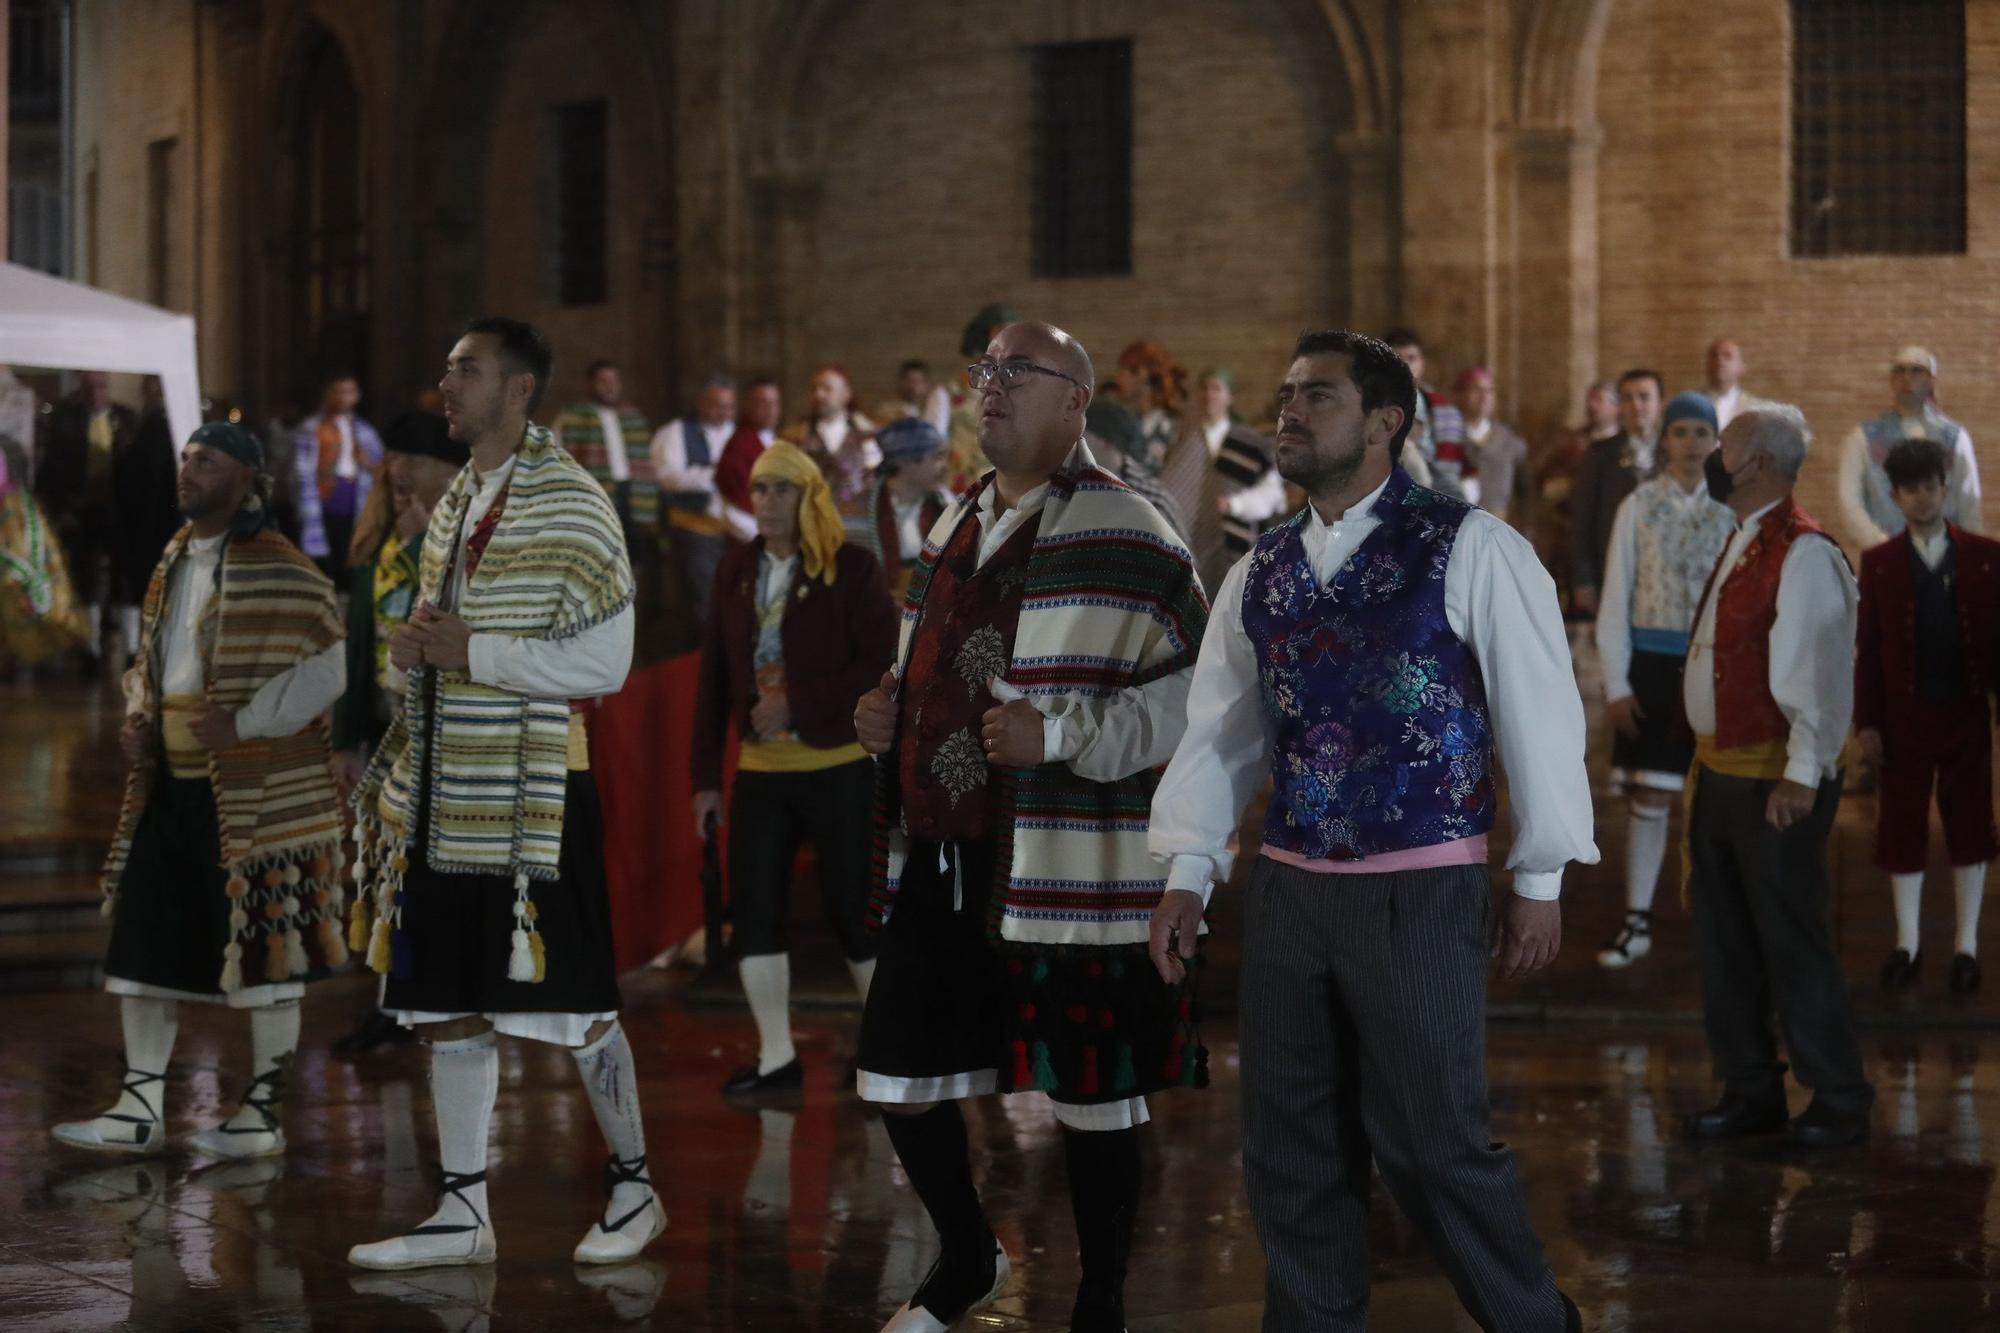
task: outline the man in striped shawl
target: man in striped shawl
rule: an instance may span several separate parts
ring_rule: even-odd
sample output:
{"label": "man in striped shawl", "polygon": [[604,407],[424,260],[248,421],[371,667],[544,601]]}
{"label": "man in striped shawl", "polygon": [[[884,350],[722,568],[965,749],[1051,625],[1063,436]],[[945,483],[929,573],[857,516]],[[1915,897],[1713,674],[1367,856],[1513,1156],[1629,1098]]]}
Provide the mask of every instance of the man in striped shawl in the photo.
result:
{"label": "man in striped shawl", "polygon": [[633,646],[632,575],[615,510],[593,477],[528,419],[550,378],[553,356],[543,334],[519,320],[476,319],[451,351],[440,387],[451,437],[469,445],[472,459],[434,510],[421,553],[417,610],[390,636],[390,662],[410,674],[403,705],[356,792],[358,897],[349,943],[386,977],[382,1006],[429,1043],[441,1162],[439,1208],[407,1234],[351,1248],[350,1262],[374,1270],[491,1263],[497,1254],[484,1183],[489,1131],[498,1085],[497,1032],[570,1049],[612,1156],[605,1175],[610,1207],[573,1251],[577,1263],[629,1260],[666,1227],[648,1175],[631,1049],[621,1028],[598,800],[580,716],[572,702],[615,692],[628,672]]}
{"label": "man in striped shawl", "polygon": [[933,526],[908,591],[896,668],[856,708],[857,739],[882,761],[878,769],[876,888],[872,908],[883,937],[857,1054],[859,1095],[882,1106],[892,1144],[942,1239],[942,1257],[887,1330],[941,1330],[1000,1295],[1009,1270],[975,1193],[959,1099],[993,1092],[1046,1091],[1062,1126],[1083,1271],[1070,1326],[1080,1330],[1123,1329],[1123,1286],[1139,1196],[1138,1127],[1147,1121],[1146,1093],[1205,1080],[1188,994],[1156,976],[1145,960],[1148,920],[1165,880],[1146,854],[1146,817],[1156,773],[1180,739],[1191,668],[1208,613],[1187,549],[1154,508],[1097,463],[1081,438],[1095,383],[1090,358],[1072,337],[1041,323],[1002,327],[967,374],[980,399],[979,446],[995,466]]}
{"label": "man in striped shawl", "polygon": [[178,509],[190,521],[171,539],[146,592],[137,660],[125,677],[126,719],[121,740],[131,767],[125,802],[105,871],[106,913],[114,923],[105,966],[107,990],[121,997],[126,1070],[120,1100],[101,1116],[54,1126],[57,1140],[79,1148],[134,1154],[156,1154],[165,1146],[163,1083],[182,1000],[249,1010],[255,1074],[235,1116],[193,1138],[195,1148],[224,1159],[282,1154],[281,1106],[300,1029],[299,1002],[305,983],[345,960],[337,807],[322,716],[345,687],[342,630],[330,581],[272,526],[262,446],[249,432],[220,421],[202,426],[190,437],[177,478]]}

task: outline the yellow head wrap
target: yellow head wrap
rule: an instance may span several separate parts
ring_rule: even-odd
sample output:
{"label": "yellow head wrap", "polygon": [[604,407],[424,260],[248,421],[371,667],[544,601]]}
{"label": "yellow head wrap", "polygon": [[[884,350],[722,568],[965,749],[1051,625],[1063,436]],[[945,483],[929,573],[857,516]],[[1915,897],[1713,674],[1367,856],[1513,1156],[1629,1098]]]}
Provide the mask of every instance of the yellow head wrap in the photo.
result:
{"label": "yellow head wrap", "polygon": [[844,539],[843,523],[826,480],[818,465],[796,445],[780,440],[768,447],[753,466],[750,479],[769,476],[792,483],[801,495],[798,517],[799,545],[807,578],[820,577],[830,586],[835,580],[835,556]]}

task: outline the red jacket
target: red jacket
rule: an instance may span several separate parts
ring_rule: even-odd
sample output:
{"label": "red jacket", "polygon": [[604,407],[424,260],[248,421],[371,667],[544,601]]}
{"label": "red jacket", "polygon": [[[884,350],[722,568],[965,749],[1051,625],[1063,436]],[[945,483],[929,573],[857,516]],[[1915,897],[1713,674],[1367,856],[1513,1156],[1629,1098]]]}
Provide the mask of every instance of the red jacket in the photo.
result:
{"label": "red jacket", "polygon": [[[1912,550],[1907,531],[1864,551],[1861,562],[1853,723],[1855,730],[1893,731],[1916,724],[1914,705],[1920,694],[1917,665],[1916,604],[1911,570]],[[2000,663],[2000,542],[1947,525],[1955,556],[1955,593],[1964,673],[1968,694],[1983,703],[2000,685],[1995,675]]]}
{"label": "red jacket", "polygon": [[[874,556],[854,545],[842,545],[837,552],[833,585],[805,576],[802,561],[795,569],[782,623],[786,692],[794,730],[806,745],[831,749],[854,743],[853,713],[861,696],[877,685],[894,660],[900,623]],[[733,718],[740,736],[750,733],[750,712],[757,699],[753,659],[756,636],[755,585],[764,544],[761,538],[732,548],[719,565],[701,650],[691,762],[695,791],[719,789],[728,725]]]}

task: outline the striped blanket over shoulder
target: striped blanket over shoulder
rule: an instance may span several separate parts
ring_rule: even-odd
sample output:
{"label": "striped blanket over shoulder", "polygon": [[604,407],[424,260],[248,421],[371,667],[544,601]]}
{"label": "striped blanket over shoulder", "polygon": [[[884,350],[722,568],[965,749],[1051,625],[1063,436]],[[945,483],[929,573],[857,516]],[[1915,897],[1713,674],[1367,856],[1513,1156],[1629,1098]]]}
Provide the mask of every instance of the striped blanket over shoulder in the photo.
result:
{"label": "striped blanket over shoulder", "polygon": [[[1031,698],[1103,698],[1192,667],[1209,613],[1187,548],[1155,508],[1097,464],[1081,442],[1051,480],[1029,563],[1007,682]],[[1145,944],[1153,909],[1165,888],[1161,867],[1147,854],[1146,833],[1157,773],[1149,770],[1111,783],[1078,778],[1065,764],[1046,764],[1016,773],[1005,783],[995,825],[1003,831],[995,929],[1000,940],[1049,946]],[[973,521],[988,475],[944,514],[931,530],[905,599],[898,665],[906,662],[932,572],[958,522]],[[878,804],[876,881],[870,915],[885,921],[899,887],[906,843],[899,826],[892,765],[883,765],[884,791]]]}
{"label": "striped blanket over shoulder", "polygon": [[[218,987],[224,992],[297,977],[347,961],[348,951],[339,926],[345,911],[341,874],[340,822],[325,728],[317,722],[291,737],[247,740],[207,758],[221,834],[220,861],[226,868],[231,930]],[[207,699],[222,709],[238,712],[269,681],[341,641],[344,635],[331,582],[279,532],[270,528],[227,542],[202,639],[210,648]],[[192,527],[183,527],[164,552],[145,593],[138,661],[126,678],[127,708],[160,725],[159,637],[172,570],[185,551]],[[103,878],[106,916],[111,915],[136,829],[160,770],[152,764],[133,768]]]}
{"label": "striped blanket over shoulder", "polygon": [[[438,671],[414,668],[404,702],[355,794],[357,853],[353,875],[361,890],[350,925],[349,945],[358,951],[365,940],[373,970],[389,972],[421,785],[430,784],[428,866],[446,873],[511,875],[516,891],[516,924],[508,973],[514,980],[541,980],[544,966],[527,885],[557,878],[567,772],[569,705],[567,699],[531,697],[477,683],[464,671]],[[540,427],[530,425],[515,458],[501,517],[457,609],[473,631],[559,642],[610,619],[632,603],[633,578],[618,518],[598,483]],[[420,600],[436,603],[478,480],[468,464],[434,511],[421,556]],[[434,673],[436,707],[427,705]]]}

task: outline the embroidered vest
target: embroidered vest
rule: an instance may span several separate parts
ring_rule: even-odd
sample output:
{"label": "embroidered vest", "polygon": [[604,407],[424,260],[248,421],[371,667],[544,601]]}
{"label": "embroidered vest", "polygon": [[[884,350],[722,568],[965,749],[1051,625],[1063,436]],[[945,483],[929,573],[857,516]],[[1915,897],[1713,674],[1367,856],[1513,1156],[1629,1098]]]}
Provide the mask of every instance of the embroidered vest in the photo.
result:
{"label": "embroidered vest", "polygon": [[1258,654],[1263,711],[1274,736],[1274,791],[1264,836],[1266,844],[1309,859],[1348,860],[1467,838],[1490,830],[1495,811],[1490,734],[1482,676],[1470,649],[1449,627],[1444,604],[1444,574],[1468,505],[1413,483],[1397,468],[1372,511],[1381,522],[1322,589],[1303,550],[1304,510],[1259,540],[1249,562],[1242,605],[1245,629]]}
{"label": "embroidered vest", "polygon": [[899,758],[904,827],[912,838],[929,841],[984,839],[993,836],[993,783],[998,772],[987,763],[981,736],[984,714],[996,705],[988,682],[1008,672],[1037,524],[1026,521],[983,566],[973,569],[982,538],[977,514],[968,511],[932,569],[920,617],[913,634],[905,670]]}
{"label": "embroidered vest", "polygon": [[1776,597],[1785,559],[1792,543],[1808,535],[1830,540],[1811,516],[1787,498],[1763,517],[1756,533],[1733,567],[1725,572],[1718,566],[1703,597],[1716,596],[1713,661],[1717,745],[1726,749],[1781,740],[1790,735],[1790,726],[1769,689],[1770,635],[1776,619]]}
{"label": "embroidered vest", "polygon": [[1686,654],[1689,634],[1705,583],[1728,544],[1736,523],[1732,510],[1704,494],[1690,505],[1674,478],[1662,475],[1640,485],[1632,495],[1636,555],[1629,621],[1635,645],[1647,651]]}
{"label": "embroidered vest", "polygon": [[[1890,449],[1906,437],[1906,417],[1892,410],[1861,423],[1867,446],[1862,485],[1862,501],[1871,521],[1884,532],[1892,536],[1905,530],[1905,518],[1894,502],[1884,463]],[[1956,422],[1936,411],[1927,409],[1923,417],[1923,436],[1939,444],[1946,452],[1948,469],[1955,456],[1962,429]],[[1950,517],[1958,521],[1955,511]]]}
{"label": "embroidered vest", "polygon": [[1935,571],[1926,565],[1911,541],[1908,559],[1911,570],[1917,656],[1917,679],[1921,695],[1935,704],[1947,704],[1964,696],[1966,681],[1957,596],[1957,544],[1949,541]]}
{"label": "embroidered vest", "polygon": [[[678,424],[682,437],[685,460],[688,467],[711,467],[716,462],[698,418],[691,416],[682,419]],[[664,508],[695,513],[706,513],[712,498],[708,491],[662,491],[659,497]]]}

